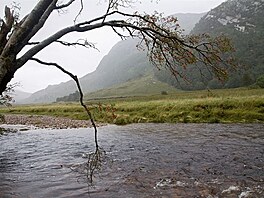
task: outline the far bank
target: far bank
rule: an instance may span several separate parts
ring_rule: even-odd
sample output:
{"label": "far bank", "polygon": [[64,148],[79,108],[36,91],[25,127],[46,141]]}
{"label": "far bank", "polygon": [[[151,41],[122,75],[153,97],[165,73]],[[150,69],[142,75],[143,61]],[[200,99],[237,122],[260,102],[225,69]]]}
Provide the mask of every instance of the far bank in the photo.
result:
{"label": "far bank", "polygon": [[[167,95],[133,96],[118,98],[94,98],[86,102],[90,108],[97,123],[108,123],[120,125],[134,123],[264,123],[264,89],[255,89],[242,88],[238,89],[191,91],[185,91]],[[82,108],[77,101],[70,103],[56,103],[48,104],[26,105],[20,105],[9,107],[0,107],[0,114],[14,114],[37,115],[44,115],[58,117],[68,118],[76,120],[88,120],[86,115]]]}

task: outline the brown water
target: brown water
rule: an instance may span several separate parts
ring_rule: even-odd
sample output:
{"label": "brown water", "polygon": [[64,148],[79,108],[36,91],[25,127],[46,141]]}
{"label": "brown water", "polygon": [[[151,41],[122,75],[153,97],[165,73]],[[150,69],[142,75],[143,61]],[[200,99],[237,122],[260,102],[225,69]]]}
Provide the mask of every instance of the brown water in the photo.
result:
{"label": "brown water", "polygon": [[144,197],[213,197],[264,197],[264,125],[249,125],[193,124],[135,124],[126,126],[107,126],[99,128],[99,144],[106,151],[107,161],[100,174],[96,176],[93,187],[88,187],[84,175],[73,170],[79,169],[86,160],[83,156],[94,149],[93,136],[93,129],[50,130],[44,129],[21,131],[0,135],[0,198],[16,197],[97,197],[131,198]]}

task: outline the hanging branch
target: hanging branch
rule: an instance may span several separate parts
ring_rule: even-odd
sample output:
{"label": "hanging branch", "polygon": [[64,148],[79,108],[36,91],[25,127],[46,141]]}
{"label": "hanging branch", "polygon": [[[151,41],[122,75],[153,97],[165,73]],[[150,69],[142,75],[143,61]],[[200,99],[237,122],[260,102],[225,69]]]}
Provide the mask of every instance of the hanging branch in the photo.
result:
{"label": "hanging branch", "polygon": [[40,60],[36,58],[32,58],[29,60],[35,61],[41,64],[50,66],[54,66],[60,70],[64,73],[70,76],[75,82],[77,86],[78,90],[80,94],[80,100],[79,100],[81,105],[85,110],[91,122],[94,129],[95,137],[94,135],[95,141],[95,148],[96,146],[95,152],[92,152],[87,155],[88,160],[86,164],[85,165],[85,172],[87,180],[91,185],[93,183],[93,179],[96,172],[101,170],[102,165],[105,152],[102,148],[99,147],[98,140],[98,136],[97,138],[98,133],[96,125],[91,113],[87,106],[84,104],[83,99],[83,94],[79,80],[77,76],[66,70],[61,66],[56,63],[46,62]]}
{"label": "hanging branch", "polygon": [[78,18],[81,14],[83,10],[84,6],[83,4],[83,0],[80,0],[80,5],[81,3],[80,9],[74,20],[74,22],[75,24]]}
{"label": "hanging branch", "polygon": [[36,58],[32,58],[29,60],[35,61],[41,64],[50,66],[54,66],[60,70],[64,73],[70,76],[75,82],[77,86],[78,90],[80,94],[80,98],[79,100],[81,105],[85,110],[89,118],[94,129],[95,134],[95,138],[96,150],[99,149],[97,135],[97,128],[91,113],[87,106],[84,104],[83,99],[83,94],[79,80],[77,76],[72,74],[72,73],[66,70],[61,66],[56,63],[46,62],[40,60]]}

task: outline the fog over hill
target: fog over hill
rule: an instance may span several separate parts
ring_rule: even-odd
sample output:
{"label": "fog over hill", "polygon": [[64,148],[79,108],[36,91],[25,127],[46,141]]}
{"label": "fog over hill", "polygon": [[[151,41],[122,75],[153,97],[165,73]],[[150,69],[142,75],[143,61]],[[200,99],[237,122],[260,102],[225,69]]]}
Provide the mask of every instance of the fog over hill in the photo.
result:
{"label": "fog over hill", "polygon": [[9,94],[9,95],[13,97],[13,102],[15,103],[19,103],[19,102],[24,100],[30,96],[31,96],[32,93],[28,93],[23,91],[17,90],[19,89],[14,89],[14,91]]}

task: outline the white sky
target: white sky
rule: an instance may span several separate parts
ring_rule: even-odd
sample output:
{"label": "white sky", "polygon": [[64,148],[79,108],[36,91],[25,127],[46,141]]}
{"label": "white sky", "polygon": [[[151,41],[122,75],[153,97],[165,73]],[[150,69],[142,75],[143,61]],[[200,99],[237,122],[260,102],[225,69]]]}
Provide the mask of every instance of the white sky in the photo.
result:
{"label": "white sky", "polygon": [[[96,43],[96,46],[100,51],[78,47],[65,47],[58,44],[53,44],[35,56],[45,61],[50,62],[56,62],[75,74],[79,77],[81,77],[95,70],[101,60],[120,39],[120,38],[109,30],[105,28],[100,30],[79,34],[76,33],[63,38],[62,40],[72,41],[76,41],[79,39],[86,39],[91,42]],[[28,92],[34,92],[43,89],[52,84],[58,84],[70,80],[68,76],[54,68],[46,66],[40,65],[34,62],[29,62],[16,72],[12,82],[19,82],[21,86],[19,89]],[[153,4],[150,0],[142,0],[142,3],[135,4],[133,8],[128,10],[128,12],[133,12],[136,10],[143,12],[153,13],[155,10],[163,13],[166,15],[171,15],[177,13],[199,13],[206,12],[224,2],[226,0],[160,0],[158,4],[156,0],[152,0]],[[74,17],[78,11],[79,3],[75,3],[71,9],[68,9],[67,14],[59,15],[58,13],[54,13],[50,19],[38,35],[37,34],[33,41],[39,41],[63,27],[73,24]],[[91,1],[83,0],[87,3],[86,8],[81,17],[84,18],[90,19],[100,15],[105,11],[105,0],[93,0],[93,4]],[[36,0],[15,0],[21,6],[20,14],[21,18],[31,10],[36,3]],[[4,5],[10,5],[14,0],[0,0],[0,17],[3,17]]]}

